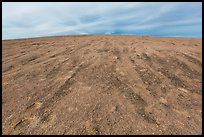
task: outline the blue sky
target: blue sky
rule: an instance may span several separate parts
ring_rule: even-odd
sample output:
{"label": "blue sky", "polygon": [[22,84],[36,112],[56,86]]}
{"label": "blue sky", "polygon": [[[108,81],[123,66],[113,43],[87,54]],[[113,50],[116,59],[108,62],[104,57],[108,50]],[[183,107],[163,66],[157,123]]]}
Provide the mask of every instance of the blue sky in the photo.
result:
{"label": "blue sky", "polygon": [[3,2],[2,7],[2,39],[9,39],[26,38],[46,36],[62,35],[95,34],[117,34],[140,35],[165,36],[182,37],[191,37],[202,38],[202,2],[163,2],[165,3],[157,2],[152,3],[150,2],[107,2],[109,3],[101,2],[75,2],[58,2],[60,3],[52,2],[48,3],[44,2],[39,3],[37,2]]}

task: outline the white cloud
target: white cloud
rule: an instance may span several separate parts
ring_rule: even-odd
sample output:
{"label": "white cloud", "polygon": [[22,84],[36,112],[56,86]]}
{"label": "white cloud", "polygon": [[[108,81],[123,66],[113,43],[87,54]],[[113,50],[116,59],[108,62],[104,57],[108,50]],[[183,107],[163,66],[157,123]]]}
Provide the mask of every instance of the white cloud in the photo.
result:
{"label": "white cloud", "polygon": [[[11,3],[3,2],[2,12],[3,39],[8,39],[30,37],[40,36],[44,36],[61,34],[76,34],[107,33],[118,32],[122,31],[127,34],[137,32],[145,32],[150,34],[154,33],[150,30],[159,29],[163,29],[167,31],[169,29],[164,27],[173,27],[173,30],[178,30],[176,29],[183,25],[186,27],[194,25],[197,29],[202,27],[201,7],[202,9],[201,3],[145,3],[139,2],[131,3],[117,2],[119,3],[112,2],[108,3],[92,2],[91,3],[85,2],[86,3],[80,2],[75,3],[73,2],[60,2],[48,3],[44,2],[40,3],[34,2],[18,2]],[[182,13],[180,16],[179,20],[177,19],[178,13]],[[167,18],[168,21],[163,20],[163,18]]]}

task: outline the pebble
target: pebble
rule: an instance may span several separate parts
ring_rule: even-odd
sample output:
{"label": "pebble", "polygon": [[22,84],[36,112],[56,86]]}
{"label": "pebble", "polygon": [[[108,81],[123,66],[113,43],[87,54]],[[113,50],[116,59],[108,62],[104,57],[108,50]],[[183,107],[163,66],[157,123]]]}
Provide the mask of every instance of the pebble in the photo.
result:
{"label": "pebble", "polygon": [[139,71],[143,72],[148,70],[147,69],[142,69]]}

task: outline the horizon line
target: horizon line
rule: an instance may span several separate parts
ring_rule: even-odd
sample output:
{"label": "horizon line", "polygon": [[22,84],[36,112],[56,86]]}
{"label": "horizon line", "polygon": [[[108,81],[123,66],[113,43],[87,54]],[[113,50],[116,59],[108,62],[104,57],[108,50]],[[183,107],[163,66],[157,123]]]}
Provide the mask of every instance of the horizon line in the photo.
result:
{"label": "horizon line", "polygon": [[179,38],[189,38],[202,39],[202,37],[196,37],[180,36],[167,36],[166,34],[166,36],[150,35],[144,35],[128,34],[110,34],[98,33],[96,34],[75,34],[59,35],[54,35],[40,36],[28,37],[16,38],[12,38],[2,39],[2,41],[9,40],[15,40],[30,39],[42,38],[53,37],[60,37],[69,36],[67,37],[72,36],[79,36],[94,35],[122,35],[126,36],[124,35],[129,36],[143,36],[158,37],[164,37]]}

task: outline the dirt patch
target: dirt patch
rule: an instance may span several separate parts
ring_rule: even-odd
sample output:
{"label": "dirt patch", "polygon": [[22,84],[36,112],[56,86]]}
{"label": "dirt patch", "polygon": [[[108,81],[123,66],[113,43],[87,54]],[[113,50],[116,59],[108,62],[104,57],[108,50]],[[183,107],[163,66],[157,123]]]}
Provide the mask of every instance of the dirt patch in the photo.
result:
{"label": "dirt patch", "polygon": [[84,35],[80,36],[69,36],[37,38],[33,39],[9,40],[3,41],[2,52],[2,119],[3,134],[51,134],[55,135],[78,134],[92,135],[123,134],[135,134],[139,135],[148,134],[155,134],[159,135],[172,134],[202,134],[202,62],[202,44],[201,39],[140,36],[110,35]]}

